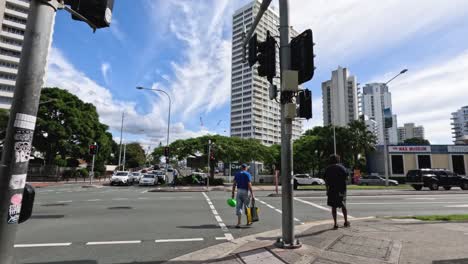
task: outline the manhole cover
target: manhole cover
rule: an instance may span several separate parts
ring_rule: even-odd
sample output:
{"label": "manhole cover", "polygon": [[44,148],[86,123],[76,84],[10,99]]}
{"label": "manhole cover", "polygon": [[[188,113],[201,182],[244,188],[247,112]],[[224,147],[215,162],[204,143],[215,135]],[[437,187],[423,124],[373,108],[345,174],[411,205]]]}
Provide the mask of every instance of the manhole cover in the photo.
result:
{"label": "manhole cover", "polygon": [[53,206],[65,206],[68,204],[64,203],[54,203],[50,204],[43,204],[42,206],[50,207]]}
{"label": "manhole cover", "polygon": [[121,206],[117,207],[110,207],[107,209],[112,210],[125,210],[132,209],[132,207],[128,206]]}
{"label": "manhole cover", "polygon": [[330,251],[371,258],[374,258],[383,260],[387,260],[390,254],[392,242],[387,240],[382,240],[364,237],[360,237],[344,235],[339,239],[329,246],[328,250]]}
{"label": "manhole cover", "polygon": [[55,219],[64,218],[65,215],[33,215],[32,214],[31,219]]}

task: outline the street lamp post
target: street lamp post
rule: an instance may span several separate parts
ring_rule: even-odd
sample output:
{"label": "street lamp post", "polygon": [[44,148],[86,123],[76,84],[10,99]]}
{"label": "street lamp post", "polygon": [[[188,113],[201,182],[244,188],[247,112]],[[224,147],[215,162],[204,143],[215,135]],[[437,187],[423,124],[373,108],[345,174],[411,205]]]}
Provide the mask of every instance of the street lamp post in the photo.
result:
{"label": "street lamp post", "polygon": [[[171,107],[172,101],[170,96],[166,91],[159,89],[147,88],[139,86],[135,88],[141,90],[149,90],[153,91],[160,92],[164,93],[167,97],[169,101],[168,113],[167,132],[167,136],[166,147],[169,147],[170,128],[171,111]],[[166,177],[168,172],[168,166],[169,158],[170,157],[166,156]]]}
{"label": "street lamp post", "polygon": [[[385,185],[388,187],[389,176],[388,159],[387,138],[386,135],[387,129],[385,126],[385,120],[384,111],[385,107],[386,106],[382,105],[382,124],[381,122],[383,132],[384,150],[384,161],[385,181]],[[404,69],[401,71],[396,75],[385,83],[384,85],[387,86],[388,84],[399,76],[407,72],[408,70],[409,69]]]}

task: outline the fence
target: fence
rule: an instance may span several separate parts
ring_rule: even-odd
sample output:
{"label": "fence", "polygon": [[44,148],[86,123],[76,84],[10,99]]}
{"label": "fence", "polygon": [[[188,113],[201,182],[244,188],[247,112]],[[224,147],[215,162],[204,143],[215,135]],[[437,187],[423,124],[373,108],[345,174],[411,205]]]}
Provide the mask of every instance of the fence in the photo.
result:
{"label": "fence", "polygon": [[[69,181],[79,181],[87,179],[89,176],[82,175],[85,177],[80,176],[76,173],[72,173],[81,168],[79,167],[60,167],[52,165],[32,165],[30,164],[28,168],[27,181],[32,182],[46,182]],[[95,177],[95,179],[100,181],[102,177]]]}

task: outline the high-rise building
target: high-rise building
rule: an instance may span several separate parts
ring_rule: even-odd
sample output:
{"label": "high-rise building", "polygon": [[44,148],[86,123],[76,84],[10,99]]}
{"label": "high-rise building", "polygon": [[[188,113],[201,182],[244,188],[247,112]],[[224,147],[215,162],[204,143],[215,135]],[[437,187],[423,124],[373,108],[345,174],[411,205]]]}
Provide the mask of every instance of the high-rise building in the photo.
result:
{"label": "high-rise building", "polygon": [[403,127],[398,127],[398,143],[403,143],[407,139],[415,138],[424,139],[424,127],[422,126],[417,126],[416,127],[414,123],[405,123]]}
{"label": "high-rise building", "polygon": [[29,7],[29,0],[0,0],[0,22],[1,26],[0,33],[0,108],[5,109],[10,109],[13,97],[16,80],[26,26]]}
{"label": "high-rise building", "polygon": [[385,128],[384,115],[384,109],[388,108],[392,111],[392,106],[391,95],[386,84],[382,83],[372,83],[366,84],[363,88],[361,102],[362,100],[362,114],[372,120],[376,121],[376,127],[377,145],[383,145],[385,137],[387,144],[398,144],[398,139],[397,120],[396,115],[392,115],[392,127],[388,128]]}
{"label": "high-rise building", "polygon": [[457,144],[468,144],[468,106],[464,106],[452,114],[452,132],[454,139],[454,143]]}
{"label": "high-rise building", "polygon": [[[269,84],[266,78],[258,76],[257,69],[257,64],[250,68],[247,61],[243,62],[243,54],[242,47],[244,31],[249,30],[260,8],[261,2],[256,0],[249,3],[236,11],[233,16],[232,60],[231,85],[231,136],[235,137],[260,139],[265,145],[280,144],[281,140],[280,106],[278,102],[269,99]],[[257,37],[258,41],[265,41],[268,30],[272,36],[278,36],[279,15],[274,9],[269,8],[264,14],[256,28]],[[293,139],[298,138],[302,131],[302,124],[300,120],[293,122]],[[279,76],[279,50],[277,50],[277,76]],[[275,78],[274,81],[278,88],[280,87],[279,79]],[[297,31],[291,30],[291,36],[297,35]]]}
{"label": "high-rise building", "polygon": [[322,83],[323,113],[324,125],[346,126],[350,122],[358,119],[358,105],[357,84],[356,77],[350,75],[348,69],[339,66],[338,69],[333,71],[331,80],[328,80]]}

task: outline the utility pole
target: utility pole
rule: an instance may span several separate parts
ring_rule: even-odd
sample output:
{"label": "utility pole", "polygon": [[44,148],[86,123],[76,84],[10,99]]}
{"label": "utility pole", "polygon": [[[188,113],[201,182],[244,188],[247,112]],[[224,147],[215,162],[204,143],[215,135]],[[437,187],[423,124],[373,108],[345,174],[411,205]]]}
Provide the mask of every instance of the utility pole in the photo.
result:
{"label": "utility pole", "polygon": [[123,160],[122,164],[123,168],[122,166],[122,171],[125,171],[126,155],[126,144],[124,144]]}
{"label": "utility pole", "polygon": [[119,153],[118,168],[120,169],[121,164],[122,148],[123,129],[124,119],[124,111],[122,114],[121,124],[120,139],[119,149]]}
{"label": "utility pole", "polygon": [[211,174],[211,168],[210,164],[211,158],[211,140],[209,140],[208,143],[208,153],[207,155],[208,159],[207,157],[208,166],[207,183],[207,190],[209,190],[209,181]]}
{"label": "utility pole", "polygon": [[[95,159],[96,153],[93,153],[92,164],[90,178],[90,182],[91,186],[93,184],[94,172]],[[96,151],[98,148],[97,149],[97,144],[95,141],[94,144],[96,147]]]}
{"label": "utility pole", "polygon": [[[58,4],[56,0],[49,1],[31,0],[30,7],[18,71],[15,90],[3,152],[1,164],[0,183],[0,259],[2,264],[14,264],[14,247],[15,237],[18,226],[18,219],[21,208],[21,202],[24,186],[15,186],[14,182],[25,182],[27,173],[40,96],[41,89],[43,86],[48,54],[52,38],[52,30],[55,19],[55,13],[58,8]],[[20,201],[18,206],[18,197]]]}
{"label": "utility pole", "polygon": [[[295,248],[300,247],[299,241],[295,241],[294,228],[293,195],[293,181],[292,176],[293,164],[292,141],[292,126],[293,118],[286,118],[286,104],[293,103],[293,94],[284,87],[282,81],[281,89],[281,170],[282,192],[282,239],[278,241],[278,246],[285,248]],[[279,30],[280,36],[280,71],[282,80],[284,72],[291,69],[290,29],[289,24],[289,5],[288,0],[279,0],[280,24]]]}

